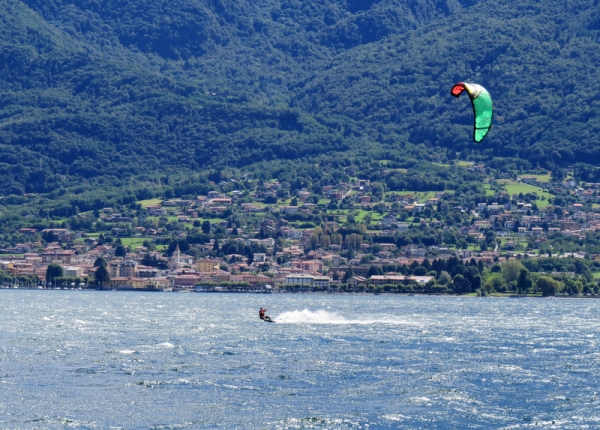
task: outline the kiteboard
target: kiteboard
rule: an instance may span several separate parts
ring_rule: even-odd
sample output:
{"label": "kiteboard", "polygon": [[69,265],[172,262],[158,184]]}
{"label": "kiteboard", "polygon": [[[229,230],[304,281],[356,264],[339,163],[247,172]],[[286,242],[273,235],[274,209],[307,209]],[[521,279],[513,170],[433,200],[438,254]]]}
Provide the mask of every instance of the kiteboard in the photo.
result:
{"label": "kiteboard", "polygon": [[263,320],[263,321],[273,323],[275,323],[275,320],[272,320],[270,317],[266,316]]}

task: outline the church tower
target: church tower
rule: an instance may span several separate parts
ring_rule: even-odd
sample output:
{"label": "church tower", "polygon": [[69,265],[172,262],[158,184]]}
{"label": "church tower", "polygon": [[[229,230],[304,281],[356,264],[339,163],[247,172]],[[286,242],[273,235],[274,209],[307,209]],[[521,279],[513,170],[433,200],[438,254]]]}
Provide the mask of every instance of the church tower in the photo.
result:
{"label": "church tower", "polygon": [[178,244],[177,244],[175,249],[172,255],[171,259],[169,263],[169,267],[170,271],[172,271],[176,272],[179,266],[180,260],[180,250]]}

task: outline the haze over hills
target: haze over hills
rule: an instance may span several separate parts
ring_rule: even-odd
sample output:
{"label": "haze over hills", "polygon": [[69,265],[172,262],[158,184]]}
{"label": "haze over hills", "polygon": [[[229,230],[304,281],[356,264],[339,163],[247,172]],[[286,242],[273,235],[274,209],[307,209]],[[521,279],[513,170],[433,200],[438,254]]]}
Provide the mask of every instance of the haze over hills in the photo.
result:
{"label": "haze over hills", "polygon": [[[100,187],[107,183],[134,182],[171,172],[190,172],[222,166],[244,167],[280,159],[332,163],[351,154],[398,161],[446,157],[446,150],[480,153],[485,157],[520,157],[545,167],[575,162],[600,163],[600,84],[598,80],[600,29],[599,0],[540,1],[378,0],[201,1],[143,0],[137,2],[54,0],[5,0],[0,6],[0,185],[3,194],[41,193],[78,184]],[[454,100],[448,93],[452,84],[465,79],[484,84],[495,99],[496,117],[490,136],[478,147],[471,142],[472,113],[467,99]]]}

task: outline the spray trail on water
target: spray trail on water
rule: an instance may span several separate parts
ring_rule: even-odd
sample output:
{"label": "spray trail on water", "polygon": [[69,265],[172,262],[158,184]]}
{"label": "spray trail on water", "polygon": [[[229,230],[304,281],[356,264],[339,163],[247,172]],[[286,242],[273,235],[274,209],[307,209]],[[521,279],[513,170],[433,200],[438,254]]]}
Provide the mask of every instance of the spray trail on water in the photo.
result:
{"label": "spray trail on water", "polygon": [[285,312],[277,316],[275,319],[277,323],[298,324],[372,324],[376,323],[395,324],[409,324],[406,321],[397,319],[373,318],[349,319],[346,318],[335,313],[328,312],[324,310],[311,311],[307,309],[299,311],[293,311]]}

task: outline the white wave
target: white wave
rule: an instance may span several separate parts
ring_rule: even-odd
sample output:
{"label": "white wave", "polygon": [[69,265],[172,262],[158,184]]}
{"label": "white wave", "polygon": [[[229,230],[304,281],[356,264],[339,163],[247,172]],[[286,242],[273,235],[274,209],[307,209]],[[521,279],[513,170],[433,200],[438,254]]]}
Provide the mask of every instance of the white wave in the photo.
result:
{"label": "white wave", "polygon": [[383,415],[383,418],[388,420],[400,422],[406,420],[408,417],[405,416],[400,414],[385,414],[387,415]]}
{"label": "white wave", "polygon": [[121,354],[123,354],[127,355],[132,354],[136,352],[135,350],[130,350],[124,349],[126,350],[121,350],[117,351]]}
{"label": "white wave", "polygon": [[165,343],[158,344],[158,346],[163,348],[170,349],[174,348],[174,345],[168,342],[163,342]]}
{"label": "white wave", "polygon": [[408,324],[407,322],[399,319],[373,318],[349,319],[334,313],[323,310],[311,311],[307,309],[299,311],[293,311],[285,312],[274,318],[277,323],[292,324],[373,324],[377,323],[394,324]]}

